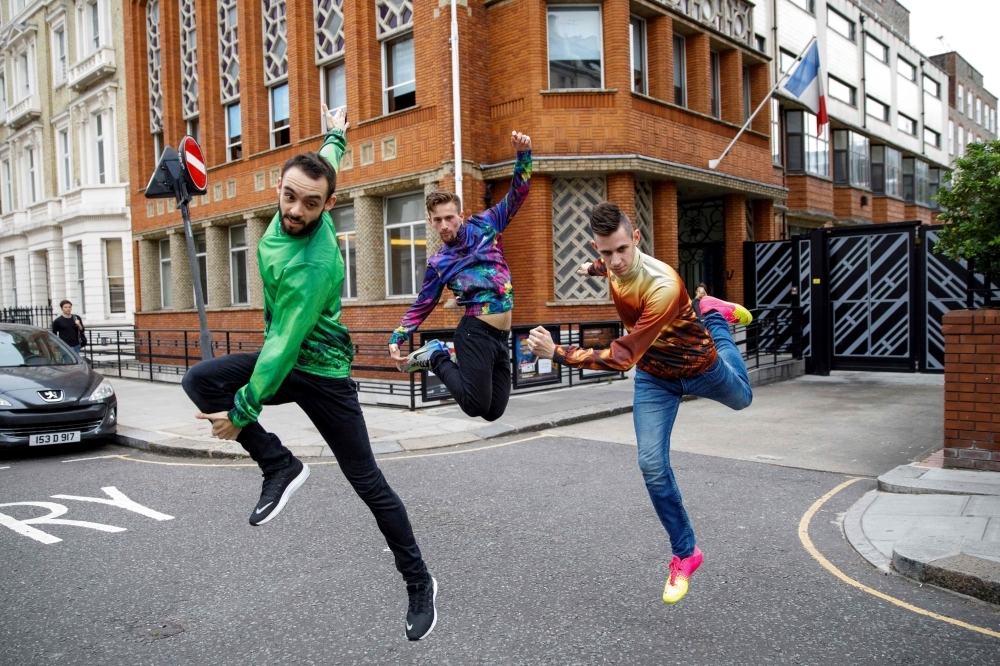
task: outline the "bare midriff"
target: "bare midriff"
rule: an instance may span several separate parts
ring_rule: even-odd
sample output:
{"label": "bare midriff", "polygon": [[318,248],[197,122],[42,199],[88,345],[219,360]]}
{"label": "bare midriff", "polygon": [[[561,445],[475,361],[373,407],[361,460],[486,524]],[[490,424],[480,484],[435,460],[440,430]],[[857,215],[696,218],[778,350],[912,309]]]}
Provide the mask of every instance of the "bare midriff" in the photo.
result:
{"label": "bare midriff", "polygon": [[499,330],[505,331],[510,330],[512,321],[512,311],[502,312],[504,313],[492,314],[483,314],[476,317],[479,320]]}

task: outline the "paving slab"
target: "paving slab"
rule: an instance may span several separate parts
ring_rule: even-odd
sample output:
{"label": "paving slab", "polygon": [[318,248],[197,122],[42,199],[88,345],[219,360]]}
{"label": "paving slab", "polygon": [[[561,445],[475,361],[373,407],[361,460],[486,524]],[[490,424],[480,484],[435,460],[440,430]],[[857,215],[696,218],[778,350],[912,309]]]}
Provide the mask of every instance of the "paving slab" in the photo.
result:
{"label": "paving slab", "polygon": [[885,492],[911,494],[1000,495],[1000,473],[995,472],[942,469],[918,466],[910,464],[897,467],[877,477],[879,490]]}
{"label": "paving slab", "polygon": [[893,568],[900,573],[923,583],[933,584],[1000,605],[1000,543],[986,544],[979,542],[969,543],[963,538],[922,537],[899,541],[893,546],[892,562]]}
{"label": "paving slab", "polygon": [[871,540],[898,540],[921,536],[958,537],[979,540],[984,536],[987,525],[990,519],[985,517],[970,517],[950,515],[943,516],[935,515],[866,515],[862,518],[862,528]]}

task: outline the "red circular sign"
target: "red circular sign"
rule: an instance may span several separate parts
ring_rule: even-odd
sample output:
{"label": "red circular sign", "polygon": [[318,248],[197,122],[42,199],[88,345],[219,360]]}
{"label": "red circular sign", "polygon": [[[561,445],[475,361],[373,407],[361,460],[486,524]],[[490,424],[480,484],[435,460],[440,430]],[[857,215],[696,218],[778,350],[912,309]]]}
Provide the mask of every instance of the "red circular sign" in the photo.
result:
{"label": "red circular sign", "polygon": [[204,155],[198,143],[191,136],[185,136],[181,142],[179,151],[182,163],[192,185],[198,190],[205,190],[207,187],[207,182],[208,178]]}

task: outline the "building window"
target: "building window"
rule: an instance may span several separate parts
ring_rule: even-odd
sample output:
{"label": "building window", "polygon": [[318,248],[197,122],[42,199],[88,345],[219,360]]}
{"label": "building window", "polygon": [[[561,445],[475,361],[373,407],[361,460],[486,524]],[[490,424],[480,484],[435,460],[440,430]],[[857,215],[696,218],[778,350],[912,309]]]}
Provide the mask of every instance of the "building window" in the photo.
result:
{"label": "building window", "polygon": [[940,210],[940,206],[936,200],[936,198],[940,188],[941,176],[941,169],[936,168],[929,169],[928,191],[928,195],[930,203],[930,208],[935,211]]}
{"label": "building window", "polygon": [[187,121],[186,126],[187,135],[191,137],[200,144],[200,125],[199,118],[195,117]]}
{"label": "building window", "polygon": [[[159,0],[149,0],[146,6],[146,31],[147,63],[150,127],[150,131],[153,135],[163,132],[163,106],[161,72],[161,42]],[[159,160],[160,151],[156,150],[156,156]]]}
{"label": "building window", "polygon": [[936,148],[941,148],[941,137],[940,133],[925,127],[924,130],[924,142]]}
{"label": "building window", "polygon": [[686,41],[684,37],[676,34],[673,38],[673,63],[674,85],[674,103],[680,106],[687,106],[686,93]]}
{"label": "building window", "polygon": [[[193,119],[196,123],[200,112],[199,101],[197,50],[197,30],[195,0],[179,0],[180,32],[181,76],[182,100],[182,115],[190,123]],[[188,135],[198,139],[189,130]]]}
{"label": "building window", "polygon": [[948,125],[948,155],[955,155],[955,128],[954,121],[949,120]]}
{"label": "building window", "polygon": [[554,288],[555,298],[560,301],[582,301],[608,298],[606,280],[582,279],[574,272],[581,263],[595,260],[596,254],[590,245],[591,235],[588,223],[590,211],[607,197],[605,180],[601,177],[582,177],[578,178],[552,178],[552,221]]}
{"label": "building window", "polygon": [[158,163],[163,151],[163,137],[162,132],[153,134],[154,150],[154,157],[156,162]]}
{"label": "building window", "polygon": [[846,130],[835,130],[833,134],[834,142],[834,182],[838,184],[861,188],[869,189],[871,185],[870,180],[870,170],[869,139],[861,134]]}
{"label": "building window", "polygon": [[74,243],[74,250],[76,274],[76,296],[78,300],[80,314],[86,312],[85,297],[84,265],[83,250],[83,246],[82,242]]}
{"label": "building window", "polygon": [[172,308],[172,281],[171,264],[170,243],[169,239],[163,239],[158,242],[159,248],[159,261],[161,296],[161,308]]}
{"label": "building window", "polygon": [[779,54],[779,69],[781,73],[790,73],[792,68],[798,57],[797,55],[784,49],[780,49]]}
{"label": "building window", "polygon": [[864,38],[866,52],[884,63],[889,64],[889,47],[885,44],[874,38],[870,34],[866,33]]}
{"label": "building window", "polygon": [[238,101],[240,96],[239,63],[239,40],[237,0],[218,0],[219,58],[220,90],[221,103],[226,106]]}
{"label": "building window", "polygon": [[874,193],[898,198],[902,198],[902,157],[900,151],[884,145],[871,146],[871,171],[872,189]]}
{"label": "building window", "polygon": [[35,152],[34,148],[28,148],[25,152],[27,165],[28,199],[30,203],[37,203],[36,167],[35,169]]}
{"label": "building window", "polygon": [[830,163],[829,144],[829,124],[819,125],[817,116],[807,111],[786,111],[786,126],[787,170],[793,173],[805,173],[829,178]]}
{"label": "building window", "polygon": [[342,0],[314,0],[314,13],[316,29],[315,37],[316,55],[316,64],[322,64],[333,58],[343,54],[345,45],[343,26]]}
{"label": "building window", "polygon": [[720,57],[719,53],[712,51],[710,54],[710,92],[711,114],[717,118],[721,118],[721,92],[720,88],[721,84]]}
{"label": "building window", "polygon": [[747,67],[743,67],[743,120],[745,124],[749,120],[752,112],[751,106],[752,102],[751,97],[751,82],[750,69]]}
{"label": "building window", "polygon": [[247,232],[247,225],[229,227],[230,262],[232,297],[232,304],[245,304],[249,302],[248,295]]}
{"label": "building window", "polygon": [[[7,109],[7,97],[6,78],[4,74],[0,74],[0,120],[4,120]],[[2,63],[0,63],[0,70],[3,69]]]}
{"label": "building window", "polygon": [[416,103],[415,80],[415,66],[414,43],[412,33],[401,37],[386,41],[383,45],[384,79],[384,113],[391,113],[413,107]]}
{"label": "building window", "polygon": [[792,3],[809,12],[810,13],[815,14],[815,0],[791,0]]}
{"label": "building window", "polygon": [[982,125],[982,99],[977,97],[975,101],[975,115],[976,123]]}
{"label": "building window", "polygon": [[759,34],[755,34],[755,47],[758,52],[766,53],[766,38]]}
{"label": "building window", "polygon": [[241,126],[241,122],[240,103],[235,103],[226,107],[226,125],[227,147],[227,161],[233,161],[242,159]]}
{"label": "building window", "polygon": [[100,14],[100,9],[98,0],[91,0],[88,4],[86,10],[87,16],[88,38],[90,52],[95,52],[100,49],[101,45]]}
{"label": "building window", "polygon": [[17,307],[18,303],[17,296],[15,257],[4,257],[5,269],[5,277],[6,281],[9,286],[9,292],[8,290],[9,299],[8,303],[9,307]]}
{"label": "building window", "polygon": [[385,237],[387,257],[387,283],[390,296],[413,296],[419,291],[427,259],[426,247],[424,197],[422,193],[386,199],[385,206]]}
{"label": "building window", "polygon": [[911,81],[916,81],[917,73],[917,69],[913,64],[901,57],[897,57],[897,70],[898,74]]}
{"label": "building window", "polygon": [[828,11],[827,24],[833,30],[851,41],[856,41],[856,28],[855,23],[829,6],[827,6]]}
{"label": "building window", "polygon": [[60,186],[60,191],[65,192],[69,190],[72,184],[71,175],[71,162],[69,138],[69,129],[60,129],[57,134],[58,142],[58,151]]}
{"label": "building window", "polygon": [[959,113],[964,113],[965,109],[964,98],[964,86],[960,84],[958,85],[957,104],[957,109]]}
{"label": "building window", "polygon": [[965,140],[964,129],[961,125],[958,128],[958,157],[964,157],[966,144]]}
{"label": "building window", "polygon": [[67,47],[65,33],[65,29],[61,27],[53,33],[54,65],[55,80],[57,85],[65,83],[67,75]]}
{"label": "building window", "polygon": [[356,258],[356,226],[353,205],[333,208],[330,213],[333,220],[339,246],[345,262],[345,277],[341,293],[341,297],[345,299],[357,297]]}
{"label": "building window", "polygon": [[929,180],[929,166],[926,162],[913,158],[903,158],[903,197],[905,202],[930,207]]}
{"label": "building window", "polygon": [[[324,68],[323,72],[325,102],[327,106],[331,111],[335,111],[340,108],[346,107],[346,69],[343,61]],[[326,119],[324,114],[324,131],[328,131],[331,128],[325,126]]]}
{"label": "building window", "polygon": [[897,113],[897,127],[900,131],[913,136],[917,136],[917,121],[901,113]]}
{"label": "building window", "polygon": [[971,90],[966,92],[966,105],[967,117],[971,120],[973,117],[973,94]]}
{"label": "building window", "polygon": [[925,75],[922,77],[923,90],[936,98],[940,98],[941,94],[941,86],[939,82]]}
{"label": "building window", "polygon": [[854,107],[857,107],[857,89],[832,76],[828,76],[828,91],[831,97],[846,103]]}
{"label": "building window", "polygon": [[871,97],[866,97],[866,111],[867,115],[887,123],[889,120],[889,106],[882,103]]}
{"label": "building window", "polygon": [[771,98],[771,132],[772,162],[774,166],[781,166],[782,160],[780,122],[780,102],[775,98]]}
{"label": "building window", "polygon": [[646,95],[648,91],[646,79],[647,74],[646,59],[646,21],[633,15],[630,19],[630,45],[632,68],[632,91]]}
{"label": "building window", "polygon": [[270,89],[271,107],[271,144],[273,148],[290,144],[290,122],[289,99],[289,87],[287,82]]}
{"label": "building window", "polygon": [[107,181],[106,167],[105,144],[103,114],[97,114],[94,116],[95,128],[95,146],[96,172],[97,182],[104,185]]}
{"label": "building window", "polygon": [[[24,99],[30,96],[32,91],[31,78],[31,74],[29,58],[27,52],[22,52],[19,57],[19,62],[18,75],[20,80],[19,85],[21,92],[20,99]],[[970,118],[971,116],[971,95],[970,97]]]}
{"label": "building window", "polygon": [[4,160],[2,164],[3,168],[4,187],[3,202],[3,211],[5,214],[14,211],[13,184],[12,172],[9,160]]}
{"label": "building window", "polygon": [[113,314],[124,313],[126,309],[122,239],[106,239],[105,244],[106,266],[109,312]]}
{"label": "building window", "polygon": [[549,89],[603,88],[601,11],[600,6],[556,6],[548,6],[548,39]]}
{"label": "building window", "polygon": [[207,271],[207,241],[205,232],[193,234],[195,246],[195,254],[198,267],[199,279],[204,303],[208,306]]}

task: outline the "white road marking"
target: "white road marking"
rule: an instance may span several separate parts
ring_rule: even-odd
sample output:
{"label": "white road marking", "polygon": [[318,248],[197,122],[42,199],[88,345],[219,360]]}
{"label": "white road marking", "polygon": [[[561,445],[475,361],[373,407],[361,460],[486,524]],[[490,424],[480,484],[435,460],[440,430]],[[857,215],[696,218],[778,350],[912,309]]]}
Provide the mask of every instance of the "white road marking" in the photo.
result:
{"label": "white road marking", "polygon": [[120,454],[115,454],[111,455],[99,456],[83,458],[66,460],[62,461],[64,463],[76,462],[80,461],[95,460],[103,459],[114,458],[120,457]]}
{"label": "white road marking", "polygon": [[113,506],[138,513],[156,520],[161,521],[172,520],[174,517],[148,508],[130,499],[123,493],[113,486],[111,487],[102,487],[101,490],[113,499],[108,499],[88,497],[63,495],[53,495],[51,498],[103,504]]}
{"label": "white road marking", "polygon": [[8,469],[11,467],[9,466],[4,466],[0,467],[0,469]]}
{"label": "white road marking", "polygon": [[63,540],[30,526],[34,524],[48,524],[81,527],[107,532],[124,532],[125,528],[83,521],[61,519],[57,517],[67,513],[68,508],[60,504],[45,502],[17,502],[13,503],[0,504],[0,508],[12,506],[36,506],[50,510],[49,515],[23,520],[19,520],[0,512],[0,524],[11,529],[17,533],[28,537],[45,544],[54,544]]}

